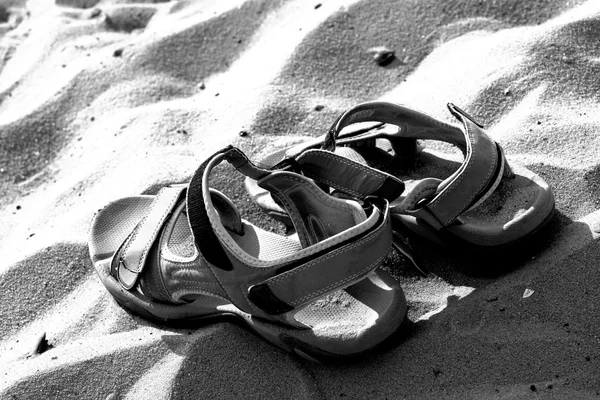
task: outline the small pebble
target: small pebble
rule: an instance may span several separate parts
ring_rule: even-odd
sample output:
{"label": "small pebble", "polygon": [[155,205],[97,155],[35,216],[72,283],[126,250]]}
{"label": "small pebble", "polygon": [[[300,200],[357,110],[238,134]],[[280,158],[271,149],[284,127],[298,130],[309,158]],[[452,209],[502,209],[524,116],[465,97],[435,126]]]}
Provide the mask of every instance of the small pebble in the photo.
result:
{"label": "small pebble", "polygon": [[117,400],[118,398],[116,393],[112,393],[108,395],[105,400]]}
{"label": "small pebble", "polygon": [[533,295],[534,291],[534,290],[527,288],[526,288],[522,296],[522,298],[527,298]]}
{"label": "small pebble", "polygon": [[322,5],[323,4],[319,3],[315,5],[314,8],[315,10],[321,7]]}
{"label": "small pebble", "polygon": [[315,111],[320,111],[324,109],[324,106],[322,105],[316,105],[314,108]]}
{"label": "small pebble", "polygon": [[537,389],[535,385],[532,384],[530,387],[530,390],[534,392],[536,392]]}
{"label": "small pebble", "polygon": [[242,130],[239,132],[239,136],[241,137],[245,137],[249,135],[249,132],[246,130]]}
{"label": "small pebble", "polygon": [[93,115],[90,119],[91,122],[95,121],[95,117]]}
{"label": "small pebble", "polygon": [[395,51],[389,49],[385,47],[378,47],[371,49],[374,53],[373,59],[378,65],[383,66],[389,65],[393,61],[395,57]]}
{"label": "small pebble", "polygon": [[504,95],[507,96],[511,96],[512,94],[511,90],[508,88],[504,90]]}
{"label": "small pebble", "polygon": [[569,57],[565,55],[565,56],[562,57],[563,62],[567,64],[573,64],[574,61],[573,58]]}
{"label": "small pebble", "polygon": [[100,15],[102,11],[98,8],[96,8],[92,10],[89,16],[91,18],[89,19],[94,18]]}
{"label": "small pebble", "polygon": [[198,86],[198,87],[200,90],[204,90],[206,87],[204,83],[200,83]]}
{"label": "small pebble", "polygon": [[113,53],[113,57],[121,57],[123,53],[123,49],[121,47],[120,49],[116,49]]}
{"label": "small pebble", "polygon": [[19,206],[18,204],[16,207],[17,210],[20,210],[21,208],[20,204]]}
{"label": "small pebble", "polygon": [[37,337],[35,341],[35,343],[30,354],[34,355],[35,354],[41,354],[48,350],[49,346],[48,342],[46,338],[46,332],[41,332]]}

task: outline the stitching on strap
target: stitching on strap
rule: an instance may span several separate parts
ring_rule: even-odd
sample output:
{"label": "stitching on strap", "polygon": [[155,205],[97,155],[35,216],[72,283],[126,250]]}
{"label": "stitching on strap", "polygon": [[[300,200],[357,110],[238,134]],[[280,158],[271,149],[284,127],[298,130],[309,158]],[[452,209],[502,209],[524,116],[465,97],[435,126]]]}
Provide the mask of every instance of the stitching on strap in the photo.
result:
{"label": "stitching on strap", "polygon": [[331,152],[319,151],[318,153],[314,151],[312,153],[310,150],[305,153],[307,157],[314,155],[319,154],[326,158],[328,158],[339,161],[345,164],[363,171],[367,172],[371,172],[377,176],[385,178],[387,176],[381,172],[377,170],[356,162],[354,162],[344,157]]}
{"label": "stitching on strap", "polygon": [[[178,191],[176,197],[175,194],[163,212],[158,222],[164,222],[166,215],[170,213],[181,192],[182,191]],[[145,246],[141,256],[138,262],[138,268],[136,272],[140,272],[142,268],[143,261],[145,260],[146,255],[154,240],[148,240]],[[155,227],[152,233],[151,238],[155,238],[157,233],[162,227],[163,223],[158,223]],[[166,196],[167,191],[164,191],[161,195]],[[158,198],[155,200],[159,200]]]}
{"label": "stitching on strap", "polygon": [[332,289],[336,287],[342,287],[347,283],[353,280],[367,271],[374,269],[380,264],[383,258],[387,256],[388,252],[382,255],[376,260],[367,267],[347,278],[341,281],[332,284],[326,287],[312,293],[310,293],[303,297],[290,303],[295,306],[305,301],[319,296],[330,291]]}
{"label": "stitching on strap", "polygon": [[372,237],[380,233],[381,229],[385,225],[384,223],[381,227],[370,233],[366,236],[358,241],[351,244],[347,247],[335,250],[330,253],[291,270],[283,274],[271,278],[267,284],[271,283],[275,283],[281,280],[287,279],[291,277],[305,269],[311,267],[315,264],[320,263],[340,254],[350,250],[363,244],[366,242],[370,241]]}

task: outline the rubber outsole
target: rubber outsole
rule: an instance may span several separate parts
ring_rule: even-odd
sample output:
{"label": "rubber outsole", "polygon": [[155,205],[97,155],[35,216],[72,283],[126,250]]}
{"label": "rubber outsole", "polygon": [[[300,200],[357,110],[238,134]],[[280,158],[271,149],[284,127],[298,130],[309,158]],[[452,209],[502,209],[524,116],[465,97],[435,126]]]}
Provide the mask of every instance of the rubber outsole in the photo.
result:
{"label": "rubber outsole", "polygon": [[497,245],[488,246],[475,244],[453,234],[443,229],[431,234],[436,237],[425,236],[415,232],[409,227],[405,225],[401,219],[393,216],[393,229],[398,232],[404,234],[411,232],[415,235],[423,238],[442,246],[455,248],[461,251],[465,251],[481,254],[492,254],[502,252],[508,249],[515,250],[528,244],[546,228],[553,219],[556,213],[554,205],[551,210],[541,223],[532,230],[523,236],[517,238],[513,241]]}
{"label": "rubber outsole", "polygon": [[279,348],[286,351],[297,355],[308,361],[326,364],[333,364],[352,361],[357,361],[374,354],[379,350],[385,347],[389,347],[393,338],[406,329],[408,322],[406,310],[400,324],[388,337],[368,349],[355,353],[341,355],[326,351],[283,332],[274,332],[269,328],[270,322],[263,322],[258,318],[250,316],[246,317],[232,312],[218,312],[208,315],[189,317],[182,319],[172,319],[159,317],[136,304],[113,296],[118,305],[128,312],[159,324],[163,324],[178,328],[195,328],[217,322],[230,322],[235,323],[239,326],[250,328],[251,332],[257,336],[265,339]]}

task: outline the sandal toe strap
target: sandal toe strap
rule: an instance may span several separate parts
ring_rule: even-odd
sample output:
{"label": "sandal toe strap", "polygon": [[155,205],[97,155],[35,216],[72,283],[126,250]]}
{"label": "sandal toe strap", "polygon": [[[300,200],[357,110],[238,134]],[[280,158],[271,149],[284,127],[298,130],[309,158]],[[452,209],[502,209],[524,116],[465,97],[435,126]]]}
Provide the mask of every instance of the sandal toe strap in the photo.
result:
{"label": "sandal toe strap", "polygon": [[128,239],[123,243],[122,248],[117,251],[113,257],[111,264],[113,271],[113,275],[117,277],[123,288],[130,290],[136,283],[138,278],[144,267],[150,248],[157,238],[162,227],[180,199],[185,190],[185,185],[176,185],[161,189],[155,199],[148,214],[142,219]]}

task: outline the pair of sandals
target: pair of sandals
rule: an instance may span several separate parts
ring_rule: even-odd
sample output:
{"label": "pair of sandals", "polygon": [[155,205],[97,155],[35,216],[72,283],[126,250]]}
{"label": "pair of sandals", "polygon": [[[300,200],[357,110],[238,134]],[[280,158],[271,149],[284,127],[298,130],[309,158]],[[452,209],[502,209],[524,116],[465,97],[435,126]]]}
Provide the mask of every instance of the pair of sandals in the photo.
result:
{"label": "pair of sandals", "polygon": [[[407,305],[401,286],[380,266],[393,247],[410,257],[410,251],[392,226],[398,224],[436,242],[486,250],[508,247],[533,235],[551,219],[555,199],[545,181],[524,167],[508,164],[501,146],[486,135],[479,124],[457,107],[449,103],[449,110],[463,125],[454,126],[407,108],[384,102],[368,102],[352,108],[339,117],[326,136],[273,154],[255,165],[238,149],[230,146],[211,156],[198,168],[188,185],[175,185],[161,189],[156,196],[145,195],[117,200],[97,213],[91,227],[89,243],[91,257],[99,277],[116,301],[133,313],[161,322],[203,320],[226,315],[237,316],[259,335],[280,347],[310,360],[325,362],[365,354],[396,333],[406,317]],[[247,193],[265,212],[294,230],[285,237],[262,229],[241,218],[240,213],[228,197],[209,186],[211,171],[225,160],[246,176]],[[420,146],[419,139],[449,143],[462,151],[462,162],[444,153]]]}

